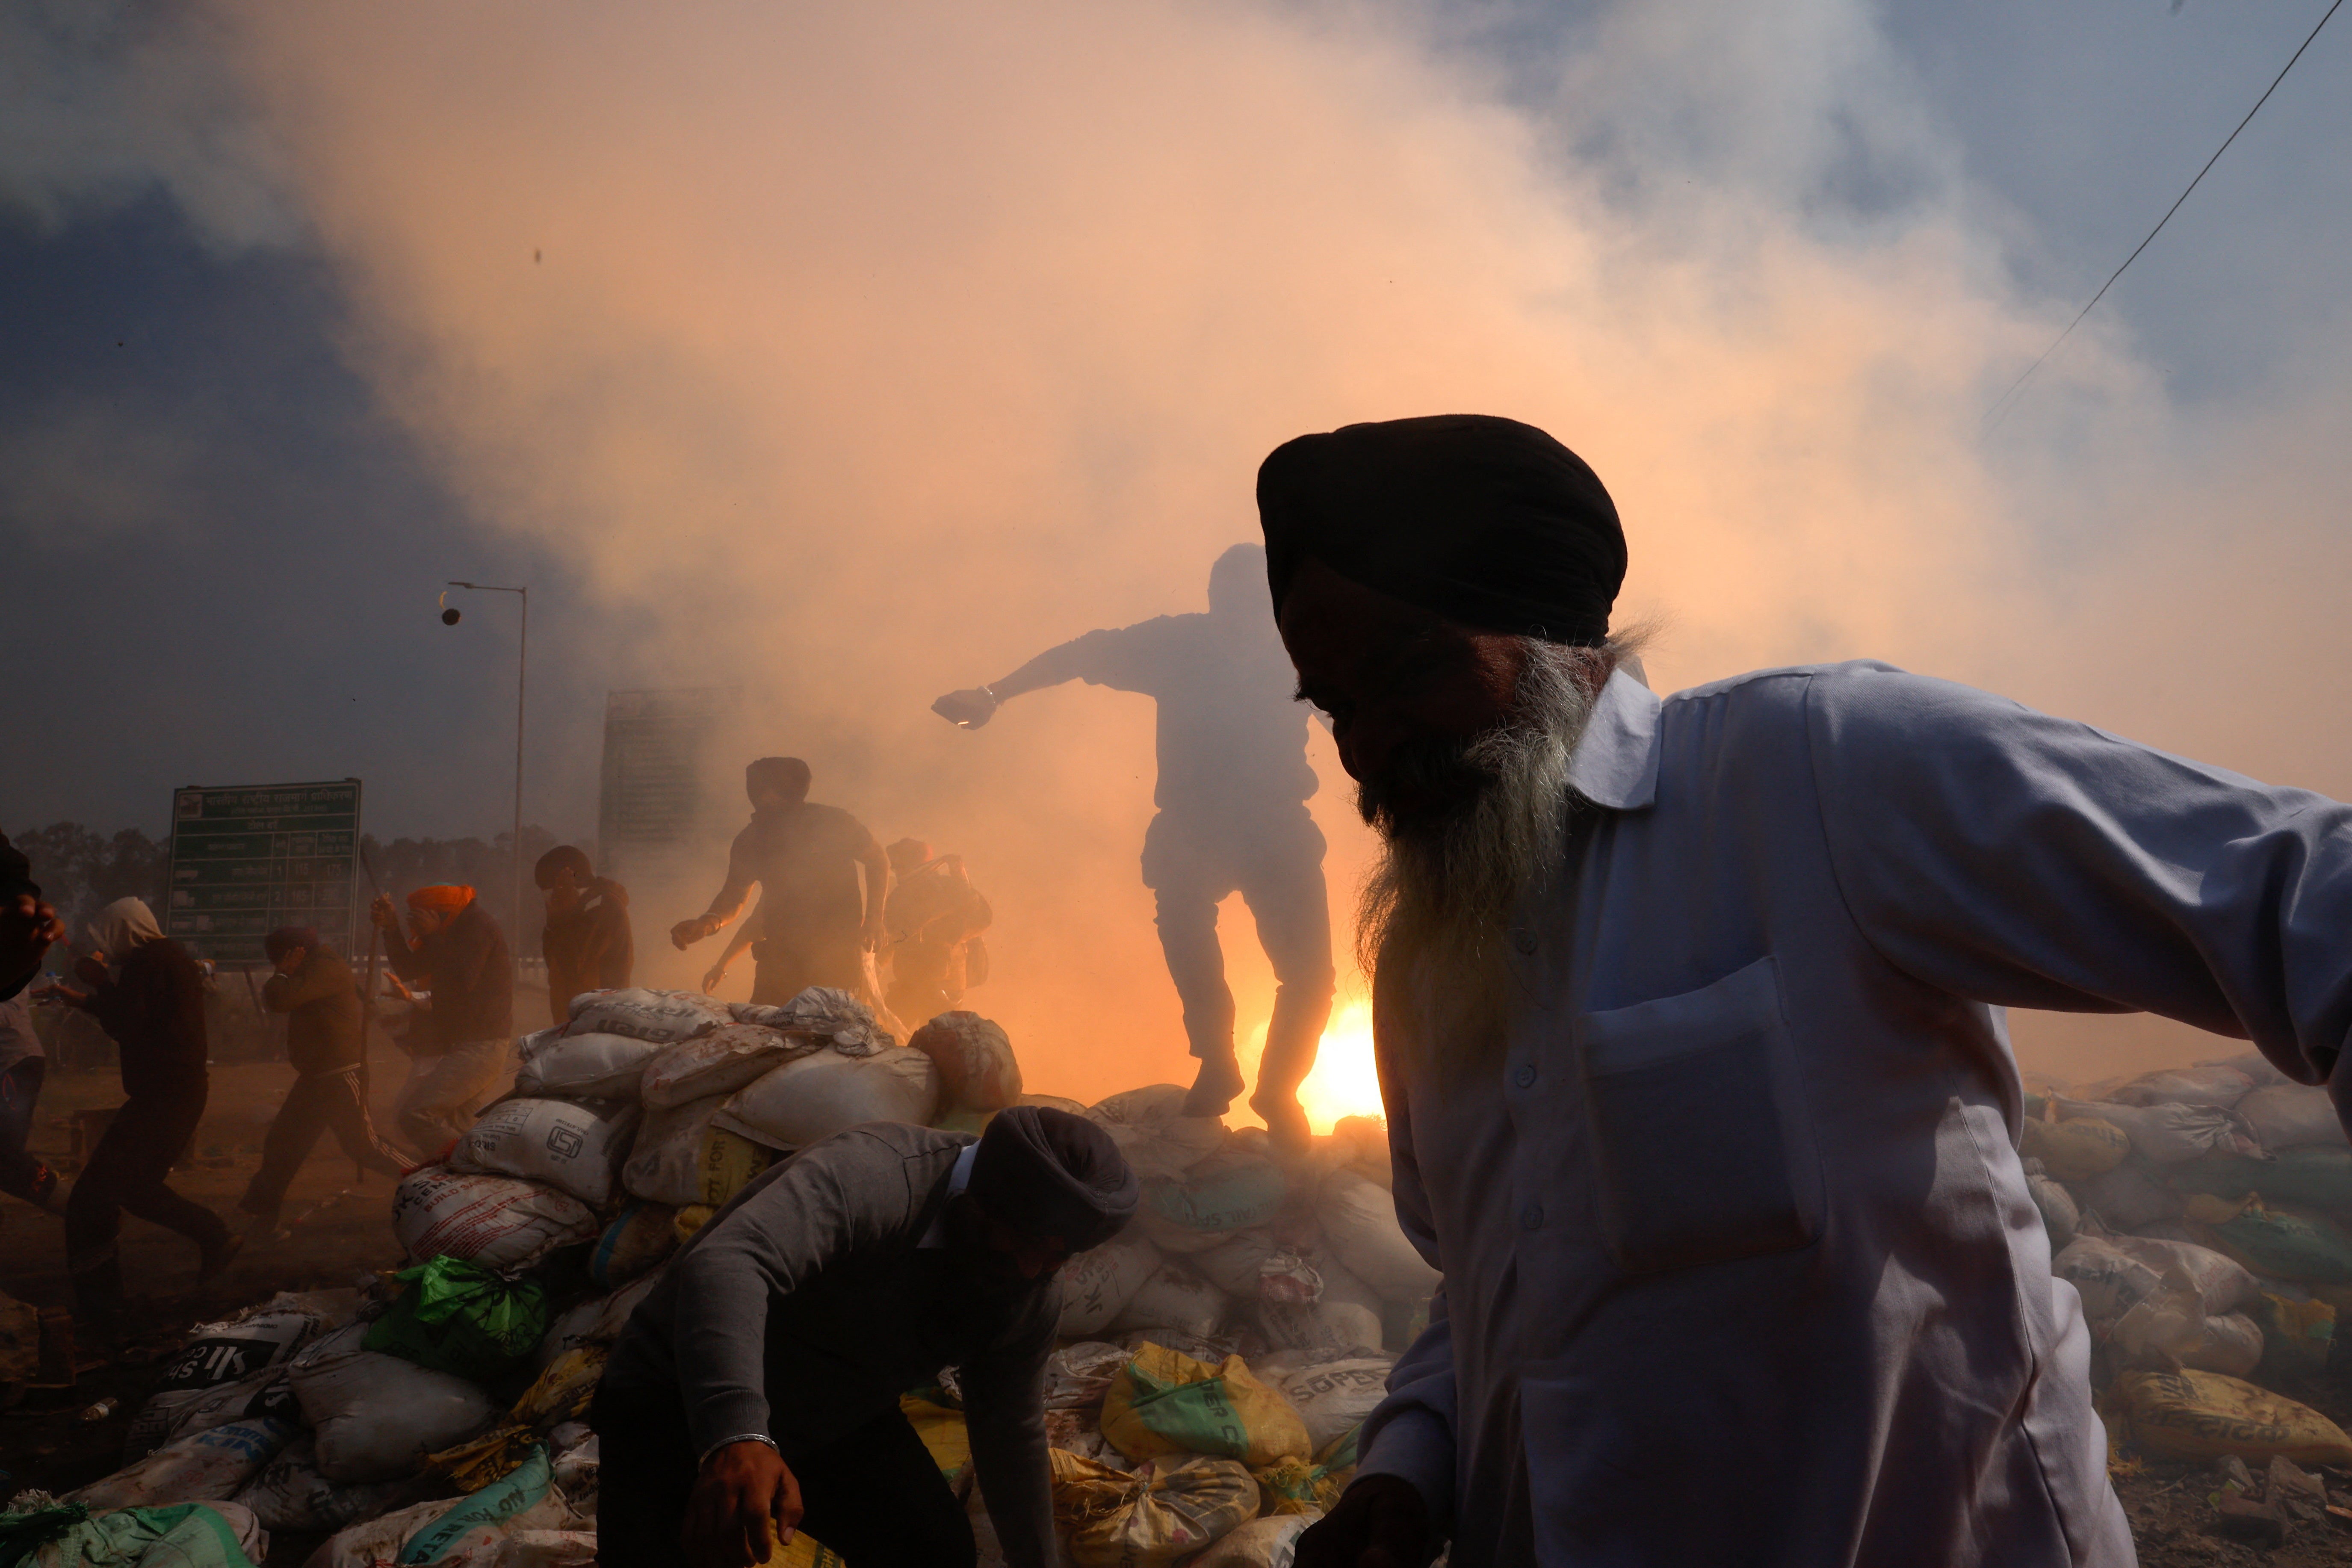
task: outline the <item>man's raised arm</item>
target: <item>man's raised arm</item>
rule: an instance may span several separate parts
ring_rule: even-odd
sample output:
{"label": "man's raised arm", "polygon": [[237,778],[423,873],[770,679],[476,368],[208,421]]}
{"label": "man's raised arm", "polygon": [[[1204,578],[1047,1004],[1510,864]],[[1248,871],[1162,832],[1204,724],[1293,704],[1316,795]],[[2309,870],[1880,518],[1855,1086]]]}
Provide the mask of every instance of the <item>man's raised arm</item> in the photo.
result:
{"label": "man's raised arm", "polygon": [[973,730],[987,723],[1000,705],[1016,696],[1086,677],[1103,640],[1119,636],[1116,630],[1096,631],[1045,650],[1000,679],[979,687],[950,692],[933,702],[932,710],[961,727]]}

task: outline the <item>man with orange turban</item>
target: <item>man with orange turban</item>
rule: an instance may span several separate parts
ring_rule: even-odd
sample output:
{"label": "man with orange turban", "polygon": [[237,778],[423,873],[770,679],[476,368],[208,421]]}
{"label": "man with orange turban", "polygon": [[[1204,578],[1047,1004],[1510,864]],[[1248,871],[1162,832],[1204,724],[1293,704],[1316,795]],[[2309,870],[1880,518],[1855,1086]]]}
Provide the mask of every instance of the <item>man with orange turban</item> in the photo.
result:
{"label": "man with orange turban", "polygon": [[414,1063],[395,1116],[400,1133],[427,1157],[471,1125],[476,1110],[492,1097],[507,1073],[512,1029],[512,964],[503,933],[467,885],[437,884],[417,889],[407,896],[407,930],[403,931],[391,898],[379,894],[371,908],[374,923],[384,932],[391,968],[402,980],[430,992],[429,1014],[422,1032],[411,1036]]}

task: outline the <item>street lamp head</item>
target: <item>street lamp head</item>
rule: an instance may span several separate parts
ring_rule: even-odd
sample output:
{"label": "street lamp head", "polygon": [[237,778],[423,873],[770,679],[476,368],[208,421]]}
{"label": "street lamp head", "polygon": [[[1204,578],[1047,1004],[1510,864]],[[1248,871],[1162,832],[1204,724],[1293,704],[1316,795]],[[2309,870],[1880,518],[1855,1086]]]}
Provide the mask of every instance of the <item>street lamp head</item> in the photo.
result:
{"label": "street lamp head", "polygon": [[442,609],[441,619],[444,625],[452,626],[458,624],[461,618],[461,613],[457,607],[452,606]]}

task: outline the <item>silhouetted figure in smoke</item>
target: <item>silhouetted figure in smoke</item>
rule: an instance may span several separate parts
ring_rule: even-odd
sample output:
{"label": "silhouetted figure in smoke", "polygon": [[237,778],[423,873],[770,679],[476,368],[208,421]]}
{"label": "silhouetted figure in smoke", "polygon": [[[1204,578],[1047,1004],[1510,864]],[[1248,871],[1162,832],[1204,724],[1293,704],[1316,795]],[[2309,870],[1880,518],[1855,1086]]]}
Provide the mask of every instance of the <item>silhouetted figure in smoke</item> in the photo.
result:
{"label": "silhouetted figure in smoke", "polygon": [[1097,630],[1050,649],[992,684],[940,697],[933,710],[968,729],[985,724],[1004,700],[1072,679],[1152,695],[1158,705],[1156,816],[1147,834],[1142,858],[1143,881],[1157,894],[1157,923],[1199,1073],[1187,1107],[1193,1114],[1220,1115],[1244,1085],[1234,1051],[1234,1011],[1217,935],[1217,904],[1235,890],[1244,896],[1279,984],[1252,1106],[1279,1140],[1303,1145],[1308,1131],[1296,1091],[1312,1067],[1334,990],[1327,894],[1321,867],[1326,843],[1304,805],[1318,784],[1305,754],[1307,710],[1293,700],[1295,677],[1266,609],[1265,553],[1258,544],[1242,544],[1223,553],[1209,576],[1209,613],[1162,616],[1124,628]]}

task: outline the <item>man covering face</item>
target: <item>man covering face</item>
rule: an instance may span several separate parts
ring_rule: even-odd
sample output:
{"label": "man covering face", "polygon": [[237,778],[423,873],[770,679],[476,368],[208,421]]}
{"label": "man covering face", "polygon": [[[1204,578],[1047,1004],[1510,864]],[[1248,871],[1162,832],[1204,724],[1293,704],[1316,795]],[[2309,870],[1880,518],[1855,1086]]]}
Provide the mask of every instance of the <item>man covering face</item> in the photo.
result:
{"label": "man covering face", "polygon": [[2015,1148],[2023,1098],[2000,1009],[2147,1010],[2252,1041],[2286,1074],[2325,1081],[2352,1024],[2352,812],[2333,802],[2202,767],[1974,691],[1866,662],[1759,672],[1658,699],[1608,623],[1627,556],[1613,505],[1590,468],[1549,435],[1509,419],[1449,416],[1349,426],[1276,449],[1258,478],[1274,609],[1306,699],[1322,707],[1384,851],[1361,911],[1400,1221],[1445,1283],[1364,1433],[1360,1478],[1297,1548],[1299,1568],[1423,1564],[1449,1540],[1453,1564],[2129,1564],[2134,1546],[2107,1479],[2080,1298],[2057,1279]]}

